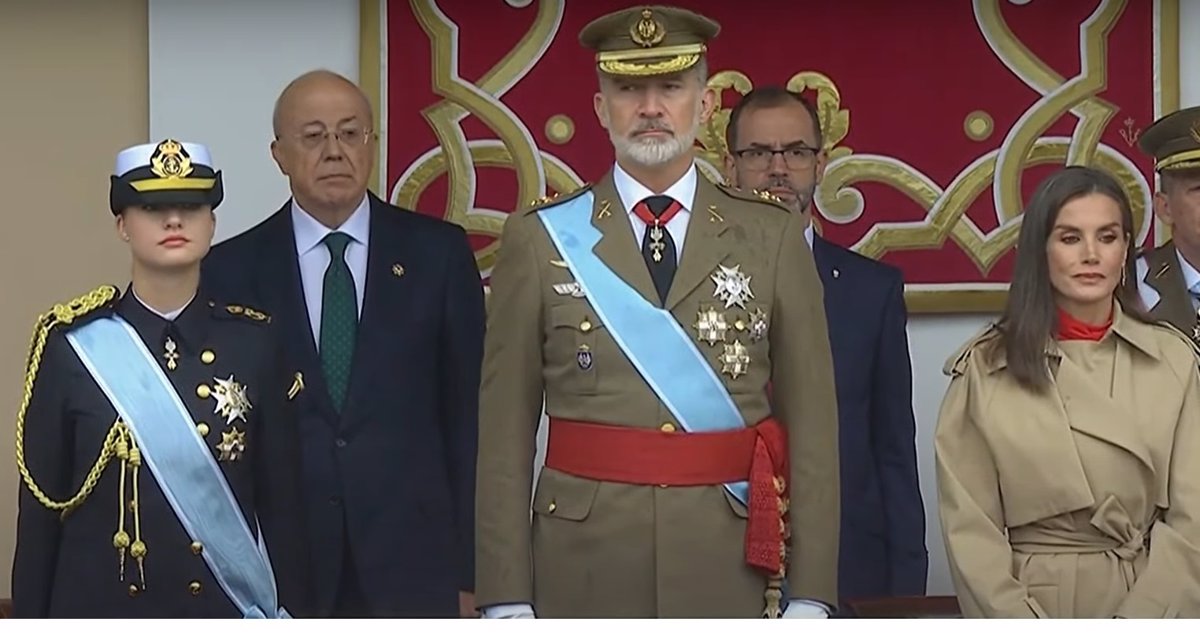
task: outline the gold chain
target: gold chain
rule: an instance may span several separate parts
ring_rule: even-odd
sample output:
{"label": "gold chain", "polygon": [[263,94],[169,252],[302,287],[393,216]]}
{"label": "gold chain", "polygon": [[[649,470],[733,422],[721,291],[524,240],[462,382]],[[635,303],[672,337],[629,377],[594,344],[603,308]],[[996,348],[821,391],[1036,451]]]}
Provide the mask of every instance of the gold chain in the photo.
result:
{"label": "gold chain", "polygon": [[24,447],[24,434],[25,418],[49,333],[56,324],[69,325],[76,319],[112,301],[117,296],[117,289],[112,286],[102,286],[66,304],[57,304],[48,312],[39,316],[35,325],[26,371],[23,393],[16,420],[16,459],[19,472],[25,484],[36,499],[44,506],[53,511],[61,511],[64,516],[84,501],[94,489],[104,469],[113,456],[116,443],[124,428],[123,423],[118,419],[109,430],[98,457],[77,493],[66,501],[51,500],[35,482],[25,462]]}

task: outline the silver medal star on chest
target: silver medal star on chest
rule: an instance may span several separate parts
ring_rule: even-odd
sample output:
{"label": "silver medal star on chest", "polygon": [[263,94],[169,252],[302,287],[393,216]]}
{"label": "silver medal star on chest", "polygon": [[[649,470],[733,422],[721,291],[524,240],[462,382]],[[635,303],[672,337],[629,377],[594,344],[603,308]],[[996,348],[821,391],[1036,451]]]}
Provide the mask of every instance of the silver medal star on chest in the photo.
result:
{"label": "silver medal star on chest", "polygon": [[726,309],[736,306],[746,309],[745,301],[755,298],[750,287],[751,278],[740,271],[740,264],[729,267],[721,265],[717,271],[709,277],[715,283],[714,297],[723,302]]}
{"label": "silver medal star on chest", "polygon": [[246,394],[246,386],[235,381],[234,377],[231,373],[227,379],[214,378],[215,384],[213,395],[216,402],[214,412],[225,418],[227,425],[239,419],[246,422],[246,413],[253,408]]}

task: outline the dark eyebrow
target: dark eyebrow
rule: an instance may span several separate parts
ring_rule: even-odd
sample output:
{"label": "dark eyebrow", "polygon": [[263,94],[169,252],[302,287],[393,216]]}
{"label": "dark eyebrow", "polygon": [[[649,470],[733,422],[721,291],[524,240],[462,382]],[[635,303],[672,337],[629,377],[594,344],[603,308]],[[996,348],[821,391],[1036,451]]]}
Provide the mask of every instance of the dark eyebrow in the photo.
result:
{"label": "dark eyebrow", "polygon": [[[1063,224],[1056,224],[1054,228],[1055,230],[1068,231],[1073,231],[1082,232],[1082,229],[1071,225]],[[1100,227],[1096,230],[1115,229],[1120,230],[1121,224],[1117,222],[1113,222]]]}

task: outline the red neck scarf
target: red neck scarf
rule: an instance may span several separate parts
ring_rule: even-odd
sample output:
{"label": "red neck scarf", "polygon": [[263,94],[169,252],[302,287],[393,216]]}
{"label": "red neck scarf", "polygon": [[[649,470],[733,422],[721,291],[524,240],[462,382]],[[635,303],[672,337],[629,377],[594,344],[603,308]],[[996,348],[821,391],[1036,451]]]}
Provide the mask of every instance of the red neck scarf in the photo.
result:
{"label": "red neck scarf", "polygon": [[1057,309],[1059,324],[1056,338],[1060,340],[1080,340],[1099,341],[1111,327],[1113,320],[1112,311],[1105,323],[1101,325],[1092,325],[1078,320],[1060,308]]}

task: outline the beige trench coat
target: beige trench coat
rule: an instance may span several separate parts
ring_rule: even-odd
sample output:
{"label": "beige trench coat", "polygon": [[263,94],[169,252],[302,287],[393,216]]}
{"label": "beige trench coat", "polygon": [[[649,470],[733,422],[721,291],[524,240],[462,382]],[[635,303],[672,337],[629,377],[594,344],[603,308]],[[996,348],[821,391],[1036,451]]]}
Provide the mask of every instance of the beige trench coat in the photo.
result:
{"label": "beige trench coat", "polygon": [[[585,298],[555,290],[573,279],[533,208],[510,215],[493,275],[481,392],[477,498],[477,604],[532,603],[539,617],[759,617],[763,611],[765,578],[743,562],[746,509],[719,485],[686,487],[639,486],[590,480],[543,468],[530,507],[536,431],[544,395],[547,414],[568,419],[653,429],[679,429],[677,422],[638,373]],[[839,503],[836,401],[820,281],[800,223],[782,208],[751,195],[716,187],[700,174],[680,261],[665,306],[693,338],[700,309],[716,308],[731,326],[725,343],[742,342],[750,358],[747,375],[722,374],[722,344],[694,343],[729,391],[747,425],[774,414],[790,433],[792,550],[787,573],[793,596],[836,603]],[[654,304],[659,300],[610,174],[590,189],[595,196],[591,222],[603,235],[593,251],[617,274]],[[753,296],[744,309],[717,301],[711,276],[722,266],[737,266],[750,277]],[[768,334],[759,341],[733,326],[757,307],[767,316]],[[577,357],[585,345],[593,360],[586,367]],[[765,394],[768,381],[774,381],[774,403]]]}
{"label": "beige trench coat", "polygon": [[1099,343],[1074,341],[1048,346],[1053,382],[1043,396],[1020,387],[1007,371],[995,328],[976,337],[946,364],[951,383],[942,405],[935,440],[941,521],[953,582],[965,617],[1200,617],[1200,377],[1195,350],[1175,329],[1142,323],[1118,310],[1111,332]]}

